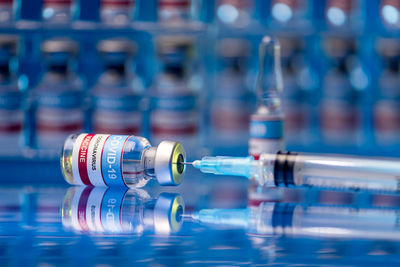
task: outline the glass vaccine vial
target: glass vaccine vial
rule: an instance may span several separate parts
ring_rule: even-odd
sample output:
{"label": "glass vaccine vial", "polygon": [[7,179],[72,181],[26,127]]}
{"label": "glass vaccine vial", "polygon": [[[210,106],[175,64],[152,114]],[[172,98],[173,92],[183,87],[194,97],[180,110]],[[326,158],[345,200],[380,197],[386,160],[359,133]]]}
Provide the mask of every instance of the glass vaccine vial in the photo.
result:
{"label": "glass vaccine vial", "polygon": [[181,163],[185,161],[186,155],[184,148],[179,142],[167,141],[163,141],[156,147],[152,147],[149,141],[142,137],[126,135],[89,134],[83,133],[69,136],[65,141],[61,157],[61,169],[64,177],[67,182],[74,185],[103,186],[115,187],[114,186],[137,188],[142,187],[151,179],[155,179],[162,185],[168,185],[172,186],[181,184],[186,167]]}

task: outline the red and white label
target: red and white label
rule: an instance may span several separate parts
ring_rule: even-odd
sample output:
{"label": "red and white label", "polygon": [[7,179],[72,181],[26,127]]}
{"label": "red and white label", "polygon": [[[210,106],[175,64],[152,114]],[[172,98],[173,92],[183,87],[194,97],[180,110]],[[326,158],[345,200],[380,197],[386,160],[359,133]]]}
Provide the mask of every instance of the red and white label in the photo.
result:
{"label": "red and white label", "polygon": [[102,173],[102,153],[105,143],[107,139],[110,135],[97,134],[82,134],[78,136],[78,137],[74,145],[72,156],[72,165],[73,175],[78,183],[81,184],[97,186],[106,186],[106,183],[104,181]]}

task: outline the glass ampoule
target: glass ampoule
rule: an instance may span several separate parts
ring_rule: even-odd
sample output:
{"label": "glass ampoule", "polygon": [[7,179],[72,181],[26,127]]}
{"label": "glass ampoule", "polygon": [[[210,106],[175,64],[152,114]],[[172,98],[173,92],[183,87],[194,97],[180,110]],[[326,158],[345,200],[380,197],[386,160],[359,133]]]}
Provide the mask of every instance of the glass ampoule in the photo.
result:
{"label": "glass ampoule", "polygon": [[283,125],[284,117],[281,105],[280,93],[283,89],[282,75],[280,61],[280,45],[278,40],[274,39],[269,36],[265,36],[262,41],[259,47],[259,69],[256,83],[257,109],[250,119],[250,127],[249,154],[257,158],[261,153],[268,152],[272,153],[281,150],[284,146]]}

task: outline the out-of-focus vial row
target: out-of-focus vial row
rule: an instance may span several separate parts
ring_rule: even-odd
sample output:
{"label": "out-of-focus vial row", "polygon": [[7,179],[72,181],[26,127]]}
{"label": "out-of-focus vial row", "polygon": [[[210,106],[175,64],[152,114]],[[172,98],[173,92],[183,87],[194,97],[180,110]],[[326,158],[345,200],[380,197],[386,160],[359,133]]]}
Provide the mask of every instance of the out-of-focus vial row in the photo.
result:
{"label": "out-of-focus vial row", "polygon": [[[24,19],[24,12],[29,12],[29,8],[34,7],[31,11],[33,13],[37,6],[41,7],[41,18],[36,18],[36,21],[40,19],[45,22],[53,24],[65,24],[76,20],[85,19],[83,13],[88,13],[90,18],[98,18],[102,23],[113,25],[126,25],[131,22],[139,20],[140,17],[145,17],[145,20],[156,20],[163,23],[179,24],[190,21],[197,17],[200,6],[206,4],[196,0],[157,0],[153,1],[133,0],[102,0],[92,1],[66,0],[44,0],[40,1],[24,0],[20,1],[14,0],[2,0],[0,3],[0,23],[8,23],[14,20]],[[143,6],[143,15],[139,13],[139,6]],[[152,13],[156,14],[155,17]]]}
{"label": "out-of-focus vial row", "polygon": [[18,80],[15,74],[16,62],[17,38],[10,36],[0,36],[0,63],[1,80],[0,89],[0,114],[1,154],[8,155],[18,154],[18,148],[24,147],[27,156],[40,156],[44,157],[58,155],[64,141],[68,135],[86,130],[95,133],[142,135],[150,136],[153,144],[157,145],[163,140],[180,141],[185,146],[192,149],[199,147],[199,135],[201,128],[201,116],[198,91],[202,79],[192,70],[197,51],[193,38],[186,36],[161,36],[155,39],[156,60],[159,67],[150,86],[145,88],[143,80],[135,71],[134,65],[139,48],[135,41],[123,38],[104,39],[95,44],[102,68],[94,85],[87,88],[85,78],[77,73],[76,65],[78,57],[83,55],[79,43],[69,38],[57,37],[45,40],[40,44],[43,72],[38,84],[26,89],[26,78]]}

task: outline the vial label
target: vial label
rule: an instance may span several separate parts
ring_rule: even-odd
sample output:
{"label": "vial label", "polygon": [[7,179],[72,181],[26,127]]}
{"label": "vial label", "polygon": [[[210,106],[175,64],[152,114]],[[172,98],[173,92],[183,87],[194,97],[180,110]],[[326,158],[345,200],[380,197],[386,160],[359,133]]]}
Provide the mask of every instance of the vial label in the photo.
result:
{"label": "vial label", "polygon": [[274,153],[280,150],[284,149],[283,128],[283,118],[276,116],[259,116],[252,116],[250,124],[249,154],[257,160],[262,153]]}
{"label": "vial label", "polygon": [[104,188],[85,187],[81,188],[77,188],[73,197],[71,204],[67,209],[67,214],[70,214],[71,225],[75,230],[80,231],[103,232],[110,233],[123,232],[121,221],[121,210],[122,204],[126,191],[124,190],[105,190]]}
{"label": "vial label", "polygon": [[[115,233],[119,233],[123,232],[122,224],[121,219],[121,210],[122,204],[126,191],[114,190],[107,190],[103,197],[101,205],[100,216],[103,228],[107,232]],[[123,192],[123,195],[120,194]]]}
{"label": "vial label", "polygon": [[99,186],[126,186],[123,175],[122,167],[123,153],[128,138],[130,142],[130,147],[140,146],[140,140],[133,136],[123,135],[86,134],[82,134],[77,137],[72,152],[72,166],[73,174],[77,181],[81,184]]}

